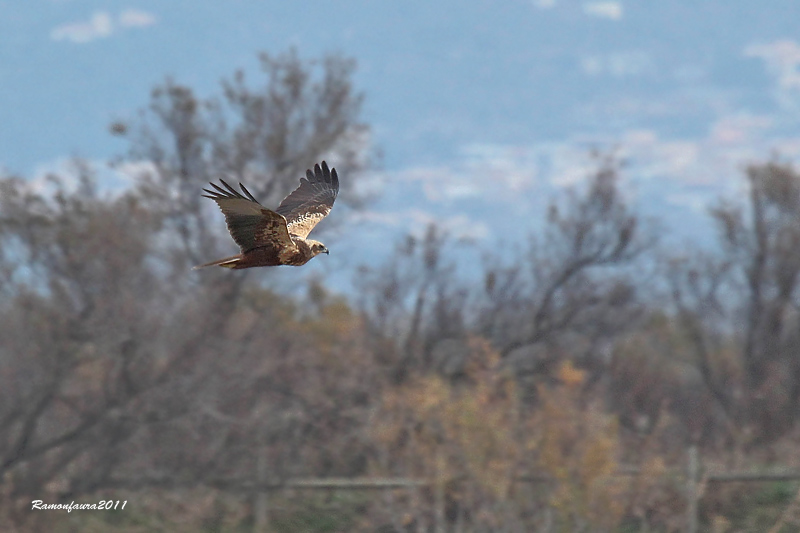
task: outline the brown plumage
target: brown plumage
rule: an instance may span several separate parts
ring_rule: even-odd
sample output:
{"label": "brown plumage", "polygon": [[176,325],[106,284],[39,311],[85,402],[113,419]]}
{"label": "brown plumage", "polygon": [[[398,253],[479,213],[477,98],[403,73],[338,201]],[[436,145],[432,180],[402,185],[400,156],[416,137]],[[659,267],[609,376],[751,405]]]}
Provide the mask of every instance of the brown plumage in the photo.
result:
{"label": "brown plumage", "polygon": [[220,179],[223,188],[211,183],[212,190],[204,189],[204,196],[215,201],[223,212],[229,232],[241,250],[240,254],[194,267],[194,269],[218,265],[226,268],[239,269],[255,267],[284,265],[301,266],[320,253],[329,253],[322,243],[306,238],[312,229],[330,212],[339,190],[338,176],[335,169],[329,169],[325,161],[314,166],[314,171],[307,170],[306,178],[301,178],[300,186],[287,196],[275,211],[263,207],[240,182],[242,194]]}

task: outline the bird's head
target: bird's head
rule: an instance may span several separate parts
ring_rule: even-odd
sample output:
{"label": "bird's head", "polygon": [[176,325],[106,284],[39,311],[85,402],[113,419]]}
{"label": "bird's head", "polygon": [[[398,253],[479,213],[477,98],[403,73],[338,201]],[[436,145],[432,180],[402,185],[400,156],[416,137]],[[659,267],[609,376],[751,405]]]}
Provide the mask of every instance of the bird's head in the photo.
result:
{"label": "bird's head", "polygon": [[318,241],[312,240],[306,240],[309,246],[313,255],[314,256],[318,255],[322,253],[329,254],[329,251],[326,246],[322,243]]}

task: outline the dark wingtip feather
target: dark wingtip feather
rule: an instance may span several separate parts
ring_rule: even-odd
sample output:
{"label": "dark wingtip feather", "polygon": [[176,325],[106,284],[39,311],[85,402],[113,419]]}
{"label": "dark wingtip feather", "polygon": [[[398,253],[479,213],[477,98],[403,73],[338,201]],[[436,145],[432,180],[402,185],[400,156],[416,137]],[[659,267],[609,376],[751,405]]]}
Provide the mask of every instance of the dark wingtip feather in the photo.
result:
{"label": "dark wingtip feather", "polygon": [[242,190],[248,198],[252,201],[256,203],[259,203],[244,185],[240,182],[239,185]]}
{"label": "dark wingtip feather", "polygon": [[229,196],[229,193],[214,183],[210,183],[210,184],[217,192],[215,193],[211,191],[207,191],[213,194],[215,194],[225,196]]}
{"label": "dark wingtip feather", "polygon": [[226,198],[236,198],[248,200],[260,205],[260,204],[243,184],[239,183],[242,190],[247,196],[244,196],[221,178],[220,181],[225,188],[225,189],[212,182],[209,183],[214,190],[210,190],[205,188],[202,190],[211,196],[203,195],[202,196],[215,200]]}
{"label": "dark wingtip feather", "polygon": [[220,181],[228,190],[232,194],[237,197],[241,197],[241,194],[232,187],[226,182],[224,180],[220,179]]}
{"label": "dark wingtip feather", "polygon": [[339,182],[338,175],[335,168],[331,170],[330,174],[331,178],[331,182],[335,190],[338,192],[339,186]]}

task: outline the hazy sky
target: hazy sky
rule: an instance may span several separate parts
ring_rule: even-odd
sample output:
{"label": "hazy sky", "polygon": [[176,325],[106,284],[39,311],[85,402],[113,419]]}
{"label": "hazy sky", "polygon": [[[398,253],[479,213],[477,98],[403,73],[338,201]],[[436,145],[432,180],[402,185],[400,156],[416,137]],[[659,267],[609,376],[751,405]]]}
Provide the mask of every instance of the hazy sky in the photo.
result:
{"label": "hazy sky", "polygon": [[615,147],[628,161],[625,192],[651,214],[665,217],[676,228],[690,234],[709,199],[721,193],[737,195],[741,167],[775,153],[792,161],[800,155],[800,24],[800,3],[793,0],[750,1],[738,0],[611,1],[543,0],[444,0],[436,2],[401,0],[348,0],[336,2],[257,0],[209,1],[0,0],[0,168],[32,177],[60,166],[74,154],[100,163],[124,150],[126,144],[106,133],[110,120],[130,118],[148,101],[149,89],[169,75],[206,96],[217,90],[219,81],[239,67],[255,71],[257,51],[282,51],[294,45],[305,58],[338,51],[358,60],[357,87],[366,93],[365,120],[373,127],[373,142],[384,152],[383,198],[377,208],[353,216],[367,228],[358,242],[340,242],[342,249],[389,242],[387,235],[420,230],[434,220],[455,234],[486,241],[535,228],[544,201],[559,187],[580,182],[593,165],[586,154],[593,147]]}

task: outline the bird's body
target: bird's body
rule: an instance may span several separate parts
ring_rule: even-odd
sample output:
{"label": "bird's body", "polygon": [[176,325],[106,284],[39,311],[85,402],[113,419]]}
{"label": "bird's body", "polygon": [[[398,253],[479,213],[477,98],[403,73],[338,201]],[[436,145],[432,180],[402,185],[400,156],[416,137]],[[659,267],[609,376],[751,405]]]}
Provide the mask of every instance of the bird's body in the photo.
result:
{"label": "bird's body", "polygon": [[283,200],[275,211],[263,207],[240,182],[242,194],[222,180],[223,188],[212,183],[213,190],[204,189],[207,198],[213,199],[224,213],[229,232],[241,250],[240,254],[194,267],[218,266],[234,269],[282,265],[301,266],[320,253],[328,253],[327,248],[320,242],[306,238],[310,232],[330,211],[338,193],[339,185],[337,173],[323,161],[322,166],[315,165],[314,172],[308,170],[299,187]]}
{"label": "bird's body", "polygon": [[264,266],[277,266],[281,265],[300,266],[304,265],[318,253],[314,253],[306,240],[297,238],[293,240],[297,249],[295,250],[290,247],[284,247],[269,245],[256,248],[240,254],[194,267],[201,268],[208,266],[220,266],[233,269],[240,269]]}

